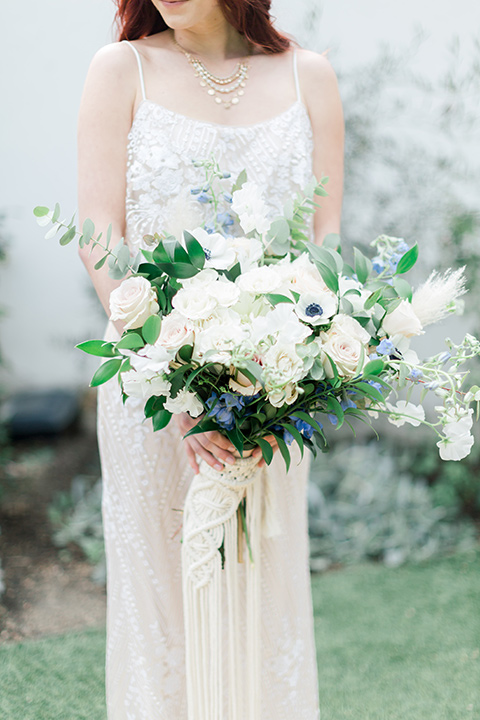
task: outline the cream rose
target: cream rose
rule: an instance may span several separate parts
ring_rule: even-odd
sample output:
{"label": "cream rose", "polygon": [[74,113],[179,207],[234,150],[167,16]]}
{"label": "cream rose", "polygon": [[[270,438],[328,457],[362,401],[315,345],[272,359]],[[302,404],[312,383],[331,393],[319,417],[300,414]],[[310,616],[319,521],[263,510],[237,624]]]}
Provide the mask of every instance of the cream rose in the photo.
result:
{"label": "cream rose", "polygon": [[179,312],[174,309],[170,314],[165,317],[162,322],[160,334],[155,345],[160,345],[170,352],[176,352],[184,345],[193,344],[194,336],[192,323]]}
{"label": "cream rose", "polygon": [[246,292],[258,294],[265,294],[274,292],[281,285],[281,277],[274,269],[268,266],[263,266],[253,269],[239,276],[237,283],[240,289]]}
{"label": "cream rose", "polygon": [[399,334],[407,338],[423,334],[422,324],[413,309],[411,303],[403,299],[397,307],[390,313],[386,315],[383,321],[383,328],[388,335],[391,336]]}
{"label": "cream rose", "polygon": [[265,354],[264,360],[265,366],[264,371],[268,390],[274,390],[291,382],[298,381],[303,375],[303,361],[296,352],[295,347],[290,344],[281,344],[277,343],[268,350]]}
{"label": "cream rose", "polygon": [[220,280],[208,284],[205,288],[209,295],[211,295],[221,307],[230,307],[238,301],[240,296],[240,289],[236,284],[226,280]]}
{"label": "cream rose", "polygon": [[183,288],[177,292],[172,301],[173,307],[186,318],[193,320],[199,320],[204,319],[210,315],[217,305],[216,299],[211,295],[206,292],[204,285],[199,284]]}
{"label": "cream rose", "polygon": [[241,371],[236,371],[234,377],[231,377],[229,381],[229,388],[235,392],[245,396],[251,396],[257,394],[262,389],[262,385],[257,381],[255,385],[252,384],[249,378],[247,378]]}
{"label": "cream rose", "polygon": [[294,403],[297,399],[301,390],[302,393],[304,391],[298,388],[293,382],[287,384],[283,389],[270,391],[268,395],[268,399],[271,405],[275,407],[280,407],[285,404],[290,405]]}
{"label": "cream rose", "polygon": [[129,329],[142,327],[148,317],[159,312],[159,307],[156,300],[156,296],[155,292],[147,279],[142,277],[129,277],[121,283],[119,287],[112,291],[109,302],[111,315],[111,320],[116,321],[117,320],[125,323],[125,329]]}
{"label": "cream rose", "polygon": [[330,357],[335,364],[338,372],[342,377],[350,378],[355,376],[355,372],[363,353],[365,352],[363,344],[357,339],[343,332],[330,332],[321,335],[324,342],[322,347],[323,355],[323,363],[327,377],[334,377],[334,373],[329,358]]}
{"label": "cream rose", "polygon": [[362,326],[358,321],[351,317],[340,312],[334,319],[330,331],[331,334],[336,333],[348,335],[357,340],[363,344],[368,344],[370,340],[370,335]]}

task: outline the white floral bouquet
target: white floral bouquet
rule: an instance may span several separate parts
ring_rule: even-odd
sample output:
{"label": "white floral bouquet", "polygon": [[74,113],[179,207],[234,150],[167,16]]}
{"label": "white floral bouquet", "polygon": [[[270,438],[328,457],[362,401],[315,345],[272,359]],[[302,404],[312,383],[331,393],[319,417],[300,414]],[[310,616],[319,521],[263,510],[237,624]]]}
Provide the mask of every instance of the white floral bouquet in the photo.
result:
{"label": "white floral bouquet", "polygon": [[[267,464],[274,454],[266,436],[274,436],[288,469],[292,441],[311,450],[328,448],[322,424],[322,415],[338,427],[356,418],[366,421],[382,412],[395,426],[425,424],[437,434],[441,458],[458,460],[466,456],[472,447],[473,402],[480,403],[480,389],[475,386],[461,392],[466,373],[461,365],[480,353],[480,342],[470,334],[458,345],[446,340],[448,350],[422,362],[409,347],[411,337],[423,333],[425,327],[460,309],[464,286],[463,270],[435,273],[414,292],[404,276],[417,260],[418,246],[410,247],[401,239],[381,235],[372,244],[376,256],[371,260],[355,248],[352,265],[344,261],[336,234],[328,236],[321,248],[309,241],[308,234],[317,203],[314,196],[325,195],[326,177],[288,202],[282,216],[271,219],[260,189],[242,173],[235,183],[213,160],[195,164],[205,172],[205,182],[190,191],[205,208],[207,219],[203,226],[184,231],[181,238],[159,234],[144,237],[144,248],[133,260],[124,241],[110,249],[111,229],[94,239],[95,225],[87,218],[80,233],[73,222],[60,221],[60,208],[36,207],[34,212],[41,225],[51,224],[47,238],[61,231],[60,244],[65,245],[78,236],[80,245],[100,246],[106,251],[95,267],[100,268],[108,260],[112,277],[126,278],[110,297],[111,320],[124,322],[124,331],[119,342],[87,341],[77,346],[85,352],[105,358],[90,383],[96,387],[117,375],[125,398],[142,398],[155,431],[167,426],[173,414],[186,412],[199,421],[188,434],[217,430],[228,437],[240,455],[258,445]],[[423,402],[428,392],[438,396],[434,419],[426,419]],[[406,387],[406,399],[393,400]]]}

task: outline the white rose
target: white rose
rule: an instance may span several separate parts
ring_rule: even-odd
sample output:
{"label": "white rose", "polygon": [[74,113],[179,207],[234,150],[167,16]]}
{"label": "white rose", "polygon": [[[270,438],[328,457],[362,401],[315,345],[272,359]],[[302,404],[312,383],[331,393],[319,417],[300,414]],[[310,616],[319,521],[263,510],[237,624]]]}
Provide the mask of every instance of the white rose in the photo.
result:
{"label": "white rose", "polygon": [[202,228],[197,228],[191,233],[197,240],[201,244],[205,254],[205,264],[206,268],[225,269],[230,268],[235,264],[236,258],[236,254],[225,237],[219,233],[209,233]]}
{"label": "white rose", "polygon": [[203,284],[197,284],[181,288],[173,298],[172,303],[173,307],[186,318],[193,320],[199,320],[208,317],[217,306],[217,302],[214,297],[206,292]]}
{"label": "white rose", "polygon": [[274,292],[281,285],[281,279],[278,273],[272,267],[266,266],[263,266],[253,269],[239,276],[236,282],[242,291],[258,294],[265,294]]}
{"label": "white rose", "polygon": [[240,296],[240,288],[234,283],[227,280],[221,280],[210,283],[206,286],[206,290],[217,302],[222,307],[230,307],[236,303]]}
{"label": "white rose", "polygon": [[194,339],[193,327],[192,323],[176,310],[173,310],[170,314],[164,317],[162,322],[160,334],[155,345],[160,345],[168,351],[174,353],[178,351],[182,346],[192,344]]}
{"label": "white rose", "polygon": [[197,331],[193,355],[194,360],[202,360],[207,353],[209,353],[207,360],[210,362],[216,362],[230,365],[232,352],[241,342],[245,335],[240,325],[213,325]]}
{"label": "white rose", "polygon": [[313,293],[318,293],[326,291],[327,287],[316,266],[309,258],[308,253],[302,253],[299,257],[292,262],[282,262],[275,266],[280,273],[284,282],[288,283],[290,289],[300,294]]}
{"label": "white rose", "polygon": [[137,328],[142,327],[148,317],[159,312],[159,307],[156,300],[156,294],[149,281],[143,277],[129,277],[121,283],[119,287],[112,291],[109,302],[112,322],[118,320],[125,323],[125,329]]}
{"label": "white rose", "polygon": [[219,276],[216,270],[212,268],[205,268],[191,278],[187,278],[180,281],[183,288],[186,288],[198,285],[205,285],[215,281]]}
{"label": "white rose", "polygon": [[121,378],[123,389],[126,395],[146,400],[153,396],[157,396],[168,395],[171,386],[169,382],[160,376],[149,377],[135,370],[131,370],[121,374]]}
{"label": "white rose", "polygon": [[385,404],[387,408],[392,414],[387,416],[388,421],[397,427],[401,427],[406,423],[408,423],[415,427],[419,426],[425,418],[425,412],[422,406],[417,406],[410,402],[402,401],[398,401],[395,406],[387,402]]}
{"label": "white rose", "polygon": [[363,344],[357,339],[348,334],[338,331],[321,334],[324,341],[322,348],[323,354],[323,363],[327,377],[334,378],[334,373],[327,354],[335,364],[340,376],[348,378],[354,377],[359,363],[363,353],[365,352]]}
{"label": "white rose", "polygon": [[232,193],[232,211],[238,215],[240,224],[243,230],[247,234],[254,230],[261,234],[267,232],[270,228],[271,222],[268,218],[268,209],[263,199],[261,190],[254,182],[248,181],[243,184],[242,188]]}
{"label": "white rose", "polygon": [[408,338],[423,333],[421,322],[415,313],[410,302],[403,299],[397,307],[390,313],[386,315],[383,321],[383,328],[389,336],[398,334]]}
{"label": "white rose", "polygon": [[295,307],[295,312],[301,320],[313,326],[329,323],[332,317],[337,312],[338,302],[336,295],[328,290],[319,292],[302,294],[298,302]]}
{"label": "white rose", "polygon": [[186,412],[190,414],[194,418],[199,416],[203,411],[203,405],[195,393],[188,391],[184,389],[180,389],[175,398],[167,398],[164,407],[166,410],[174,414],[178,414]]}
{"label": "white rose", "polygon": [[370,340],[370,335],[362,326],[358,321],[351,317],[340,312],[333,320],[330,332],[333,333],[339,333],[348,335],[354,338],[363,344],[368,344]]}
{"label": "white rose", "polygon": [[343,276],[339,276],[339,293],[340,297],[345,297],[351,304],[355,313],[359,313],[363,311],[365,302],[371,293],[369,290],[365,290],[361,284],[352,278],[350,278]]}

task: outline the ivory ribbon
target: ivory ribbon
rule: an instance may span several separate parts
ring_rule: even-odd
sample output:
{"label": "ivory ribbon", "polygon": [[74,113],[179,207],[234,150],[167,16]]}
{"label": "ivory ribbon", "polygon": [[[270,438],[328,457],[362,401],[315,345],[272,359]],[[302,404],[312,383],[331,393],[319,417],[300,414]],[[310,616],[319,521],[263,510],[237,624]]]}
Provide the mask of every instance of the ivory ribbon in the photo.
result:
{"label": "ivory ribbon", "polygon": [[[199,472],[193,479],[187,495],[184,510],[182,557],[182,573],[185,627],[188,720],[260,720],[261,705],[260,690],[261,665],[260,648],[260,574],[262,491],[262,473],[257,466],[259,457],[238,458],[235,464],[218,472],[202,461]],[[237,508],[246,496],[247,516],[246,520],[253,561],[244,553],[246,582],[245,597],[240,597],[238,565],[238,543]],[[223,656],[224,632],[222,592],[222,575],[225,577],[226,605],[228,614],[227,661]],[[227,693],[227,715],[224,714],[224,688]],[[240,634],[240,624],[246,626],[246,637]],[[242,663],[242,647],[246,647],[246,662]],[[241,622],[241,614],[246,612],[246,623]],[[223,545],[223,559],[220,549]]]}

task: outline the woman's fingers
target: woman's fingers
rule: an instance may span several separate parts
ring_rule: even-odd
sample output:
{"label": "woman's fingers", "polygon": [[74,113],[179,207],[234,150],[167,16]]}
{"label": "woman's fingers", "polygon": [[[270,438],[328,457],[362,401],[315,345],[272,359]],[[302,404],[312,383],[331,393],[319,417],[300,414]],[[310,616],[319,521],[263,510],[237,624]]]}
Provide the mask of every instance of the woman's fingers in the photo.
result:
{"label": "woman's fingers", "polygon": [[204,446],[199,442],[197,438],[193,437],[186,440],[190,445],[194,452],[207,462],[207,464],[215,469],[220,471],[224,469],[224,466],[220,462],[218,458],[206,450]]}
{"label": "woman's fingers", "polygon": [[195,452],[187,440],[185,443],[186,452],[189,463],[196,475],[199,473],[199,468]]}

